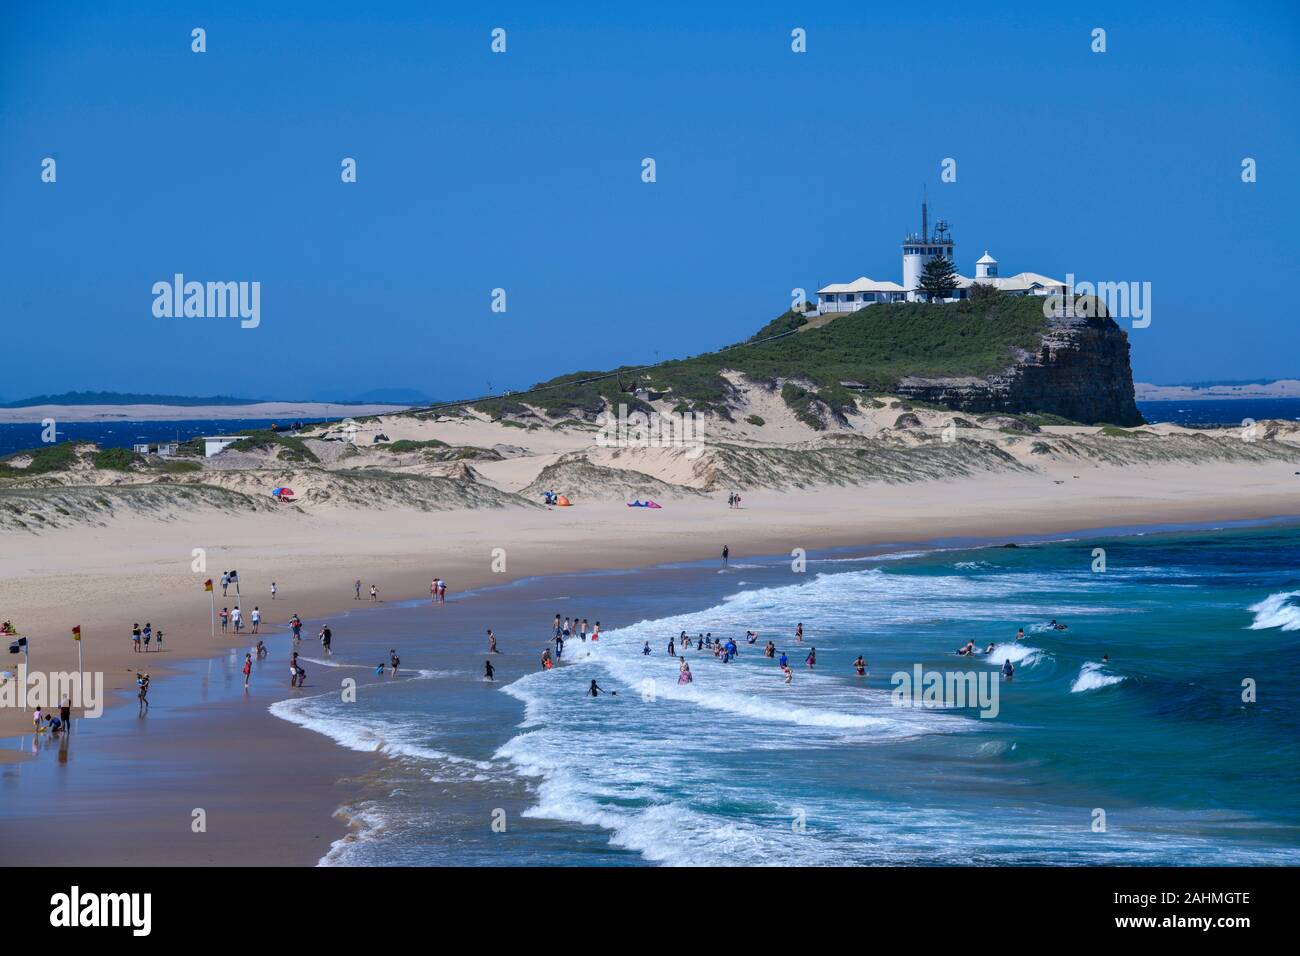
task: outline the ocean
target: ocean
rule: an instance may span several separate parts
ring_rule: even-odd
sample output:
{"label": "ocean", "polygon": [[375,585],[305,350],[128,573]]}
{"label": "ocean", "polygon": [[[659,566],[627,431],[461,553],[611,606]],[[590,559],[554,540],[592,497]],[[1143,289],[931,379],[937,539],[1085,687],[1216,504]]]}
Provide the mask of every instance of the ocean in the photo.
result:
{"label": "ocean", "polygon": [[[800,573],[787,557],[735,557],[726,569],[710,563],[534,579],[460,595],[438,608],[416,601],[334,621],[334,658],[307,646],[308,692],[270,705],[273,713],[354,749],[389,755],[347,811],[355,830],[331,847],[324,864],[624,865],[1129,864],[1298,864],[1300,853],[1300,524],[1021,541],[1015,548],[946,542],[923,548],[861,549],[813,555]],[[980,708],[897,706],[891,696],[897,675],[916,668],[965,676],[997,688],[997,716],[982,718]],[[666,643],[682,631],[737,639],[741,654],[726,664],[705,649],[684,651],[695,680],[683,686]],[[553,671],[538,666],[556,613],[603,622],[600,643],[571,639]],[[497,681],[483,679],[487,626],[498,633]],[[761,650],[769,638],[791,658],[792,683]],[[391,647],[403,658],[397,678],[373,674]],[[953,652],[968,640],[994,651],[968,659]],[[347,703],[337,689],[347,676],[357,681],[356,701]],[[870,665],[865,680],[851,666],[860,653]],[[1012,681],[997,679],[1007,658],[1016,666]],[[586,693],[592,679],[609,692],[594,699]]]}
{"label": "ocean", "polygon": [[[289,419],[202,419],[194,420],[79,422],[58,422],[57,427],[57,441],[96,442],[103,448],[118,447],[130,448],[137,443],[154,443],[186,440],[205,435],[224,435],[248,430],[269,428],[273,421],[282,426],[290,423]],[[43,426],[38,423],[0,423],[0,456],[41,446]],[[302,421],[318,421],[324,419],[306,419]]]}
{"label": "ocean", "polygon": [[1258,421],[1271,419],[1300,420],[1300,399],[1293,398],[1242,399],[1137,401],[1138,410],[1149,423],[1169,423],[1187,426],[1224,425],[1238,427],[1247,419]]}

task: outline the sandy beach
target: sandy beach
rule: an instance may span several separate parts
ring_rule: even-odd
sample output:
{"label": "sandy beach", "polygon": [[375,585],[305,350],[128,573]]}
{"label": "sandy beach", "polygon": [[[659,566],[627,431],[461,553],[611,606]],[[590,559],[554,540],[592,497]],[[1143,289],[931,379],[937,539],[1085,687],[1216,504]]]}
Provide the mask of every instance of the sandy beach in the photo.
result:
{"label": "sandy beach", "polygon": [[[1040,474],[989,475],[957,481],[746,494],[742,510],[727,509],[724,495],[678,499],[657,512],[627,508],[622,502],[596,502],[566,509],[487,509],[441,512],[337,510],[307,514],[295,510],[232,516],[213,514],[161,522],[133,515],[111,520],[107,527],[52,529],[38,535],[10,534],[0,562],[0,605],[30,639],[34,669],[75,669],[77,649],[70,628],[82,626],[85,667],[104,670],[109,689],[130,686],[136,668],[163,673],[171,662],[246,646],[248,639],[210,633],[210,603],[202,582],[232,568],[239,570],[245,614],[258,605],[267,630],[297,612],[310,622],[354,607],[353,583],[376,584],[382,601],[427,597],[432,576],[446,579],[452,592],[539,574],[643,566],[715,557],[725,543],[736,556],[847,546],[965,538],[1015,540],[1018,535],[1059,534],[1105,527],[1244,520],[1300,514],[1300,480],[1284,462],[1268,466],[1224,464],[1196,467],[1092,468],[1058,479]],[[131,626],[148,621],[166,633],[163,653],[132,653]],[[27,727],[22,715],[0,710],[0,733],[18,733]],[[195,548],[206,551],[206,571],[191,570]],[[494,549],[505,548],[505,572],[493,572]],[[216,587],[217,608],[235,605],[234,589],[224,598]]]}
{"label": "sandy beach", "polygon": [[[377,757],[341,750],[319,735],[274,718],[266,707],[289,692],[287,679],[203,705],[203,719],[170,722],[164,710],[129,723],[129,732],[111,716],[124,709],[135,717],[130,691],[136,670],[148,670],[160,685],[191,693],[196,662],[219,662],[227,676],[256,638],[212,632],[210,596],[202,589],[225,570],[238,569],[242,595],[214,590],[217,610],[241,602],[245,615],[260,607],[264,632],[278,662],[286,653],[283,626],[294,612],[306,621],[304,638],[313,642],[320,624],[347,612],[350,622],[392,602],[427,599],[431,577],[447,580],[451,595],[532,576],[716,559],[724,544],[734,559],[841,547],[955,541],[1015,542],[1022,535],[1067,535],[1089,529],[1206,523],[1300,515],[1300,477],[1287,453],[1263,460],[1100,462],[1062,456],[1032,461],[1024,443],[1000,438],[1032,467],[976,472],[950,478],[745,491],[742,508],[727,507],[727,492],[706,488],[697,462],[673,448],[652,455],[594,449],[589,435],[546,430],[522,432],[465,417],[428,423],[393,417],[380,424],[394,439],[427,440],[434,436],[457,447],[496,447],[511,452],[474,463],[470,484],[498,495],[485,506],[438,509],[403,503],[400,496],[365,502],[333,494],[337,477],[352,471],[295,472],[291,480],[305,493],[305,507],[119,509],[94,521],[58,526],[53,521],[39,532],[8,530],[0,557],[0,608],[30,640],[33,670],[75,669],[77,647],[70,629],[80,626],[85,670],[103,672],[109,692],[119,699],[94,734],[73,737],[80,758],[61,768],[75,775],[79,768],[148,755],[153,766],[211,781],[205,790],[245,808],[252,793],[258,811],[240,815],[239,841],[214,845],[196,862],[192,847],[150,840],[148,824],[134,819],[119,839],[96,840],[107,805],[92,819],[78,818],[84,838],[59,851],[76,861],[314,863],[346,824],[331,816],[345,802],[346,782],[366,773]],[[584,487],[595,492],[614,475],[614,491],[579,497],[573,508],[538,508],[524,488],[574,452],[603,455],[604,469]],[[274,471],[206,470],[204,478],[240,491],[276,480]],[[764,409],[767,441],[798,442],[810,433],[776,409]],[[630,489],[649,481],[665,507],[657,510],[628,508],[616,477],[627,473]],[[133,623],[149,623],[165,632],[164,650],[134,654],[130,636]],[[31,718],[13,709],[0,710],[0,735],[22,735]],[[29,747],[20,736],[0,754],[20,774]],[[491,626],[495,603],[485,599],[474,628]],[[275,468],[274,462],[232,459],[237,467]],[[410,466],[425,475],[450,466],[419,463]],[[884,435],[897,412],[877,414]],[[157,792],[162,785],[141,773],[140,786]],[[523,456],[501,440],[527,441]],[[367,590],[376,585],[381,602],[370,605]],[[46,862],[36,846],[30,847],[30,862]],[[355,601],[353,582],[362,581],[363,602]],[[281,759],[295,754],[290,773]]]}

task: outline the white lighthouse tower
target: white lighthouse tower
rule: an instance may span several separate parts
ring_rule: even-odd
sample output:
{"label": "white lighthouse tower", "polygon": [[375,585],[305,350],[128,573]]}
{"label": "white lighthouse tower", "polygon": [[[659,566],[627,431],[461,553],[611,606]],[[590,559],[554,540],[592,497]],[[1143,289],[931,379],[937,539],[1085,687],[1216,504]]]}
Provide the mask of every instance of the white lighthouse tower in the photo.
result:
{"label": "white lighthouse tower", "polygon": [[937,256],[942,256],[953,262],[953,245],[947,223],[942,220],[937,221],[933,235],[929,233],[927,201],[923,200],[921,208],[921,232],[907,235],[902,244],[902,285],[907,291],[907,301],[916,301],[922,273],[926,264]]}
{"label": "white lighthouse tower", "polygon": [[976,263],[976,281],[994,279],[998,279],[998,267],[997,260],[992,257],[986,249],[984,254]]}

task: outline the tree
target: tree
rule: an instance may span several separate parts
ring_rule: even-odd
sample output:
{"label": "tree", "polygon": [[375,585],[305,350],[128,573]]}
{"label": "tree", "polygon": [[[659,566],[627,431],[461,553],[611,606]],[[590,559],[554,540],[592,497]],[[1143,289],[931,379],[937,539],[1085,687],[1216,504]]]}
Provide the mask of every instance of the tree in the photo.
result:
{"label": "tree", "polygon": [[968,296],[973,305],[982,308],[992,306],[1002,294],[998,287],[990,283],[976,282],[969,287]]}
{"label": "tree", "polygon": [[924,267],[920,281],[920,291],[924,293],[930,301],[946,299],[956,288],[957,273],[952,261],[943,256],[937,256],[927,262]]}

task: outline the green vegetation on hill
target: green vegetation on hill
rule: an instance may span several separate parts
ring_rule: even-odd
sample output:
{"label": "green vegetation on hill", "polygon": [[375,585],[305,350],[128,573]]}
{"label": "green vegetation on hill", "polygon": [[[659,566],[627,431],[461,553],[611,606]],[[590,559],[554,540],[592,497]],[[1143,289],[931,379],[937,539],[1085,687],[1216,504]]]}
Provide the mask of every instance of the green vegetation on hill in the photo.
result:
{"label": "green vegetation on hill", "polygon": [[[62,442],[17,452],[0,459],[0,476],[14,476],[31,475],[66,470],[74,465],[77,460],[74,442]],[[23,457],[30,457],[30,462],[25,468],[13,467],[12,460]]]}
{"label": "green vegetation on hill", "polygon": [[93,461],[96,468],[109,470],[130,471],[133,465],[144,460],[139,455],[127,448],[114,447],[101,450],[95,453]]}
{"label": "green vegetation on hill", "polygon": [[[745,343],[716,352],[673,361],[640,372],[624,367],[613,377],[594,382],[583,381],[605,373],[587,371],[555,378],[511,397],[475,403],[477,409],[496,418],[526,414],[525,402],[551,415],[575,415],[590,420],[609,405],[627,404],[629,412],[651,410],[625,390],[635,387],[666,394],[678,410],[711,411],[729,417],[728,407],[734,388],[721,373],[723,369],[737,371],[756,381],[774,386],[778,380],[810,383],[783,397],[804,421],[823,420],[819,412],[839,416],[853,408],[852,393],[840,385],[843,380],[858,383],[869,391],[889,392],[907,375],[931,377],[992,375],[1016,362],[1016,350],[1035,350],[1047,325],[1039,298],[1002,296],[978,306],[969,302],[880,304],[837,317],[819,327],[803,329],[808,319],[792,310],[770,322]],[[770,341],[760,340],[795,330],[802,331]]]}
{"label": "green vegetation on hill", "polygon": [[279,447],[278,460],[290,462],[316,462],[320,460],[300,438],[289,436],[283,433],[265,429],[240,432],[244,437],[227,447],[236,451],[268,451]]}

